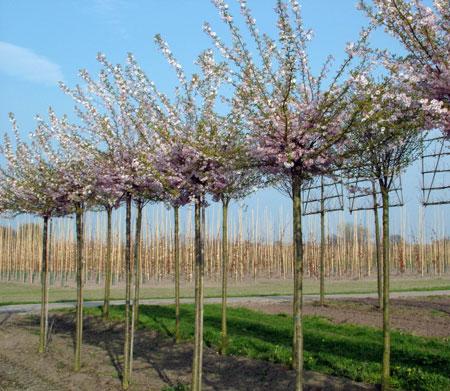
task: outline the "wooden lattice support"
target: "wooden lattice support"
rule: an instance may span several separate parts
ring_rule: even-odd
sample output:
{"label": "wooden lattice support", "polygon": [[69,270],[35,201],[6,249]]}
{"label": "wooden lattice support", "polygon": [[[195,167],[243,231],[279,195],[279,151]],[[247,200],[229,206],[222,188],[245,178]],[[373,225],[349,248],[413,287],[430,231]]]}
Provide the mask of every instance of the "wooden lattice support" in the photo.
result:
{"label": "wooden lattice support", "polygon": [[422,192],[422,204],[425,206],[450,204],[450,139],[441,136],[430,138],[425,140],[421,158]]}
{"label": "wooden lattice support", "polygon": [[343,182],[338,172],[334,175],[330,176],[319,176],[307,184],[303,189],[303,215],[308,215],[319,214],[323,212],[327,213],[335,211],[342,211],[344,207]]}
{"label": "wooden lattice support", "polygon": [[[377,181],[370,178],[355,177],[351,177],[347,180],[346,185],[349,190],[348,193],[349,209],[350,213],[363,210],[372,210],[379,207],[381,204],[381,193]],[[390,189],[390,200],[389,207],[400,207],[404,205],[401,174],[394,178],[393,186]]]}
{"label": "wooden lattice support", "polygon": [[[355,170],[347,175],[347,179],[346,186],[348,190],[349,211],[352,212],[372,210],[374,214],[375,251],[377,270],[377,284],[379,307],[382,308],[382,282],[381,245],[380,224],[378,210],[382,204],[382,196],[379,182],[373,178],[368,178],[358,173],[369,172],[362,166],[360,170]],[[402,187],[401,172],[391,178],[393,182],[389,190],[389,208],[398,207],[402,207],[404,204]]]}
{"label": "wooden lattice support", "polygon": [[303,188],[303,215],[307,215],[320,214],[320,227],[321,232],[320,239],[320,259],[319,263],[320,277],[320,305],[324,306],[325,296],[325,247],[326,243],[325,234],[325,214],[331,212],[344,210],[343,184],[338,172],[331,176],[321,176],[317,177]]}

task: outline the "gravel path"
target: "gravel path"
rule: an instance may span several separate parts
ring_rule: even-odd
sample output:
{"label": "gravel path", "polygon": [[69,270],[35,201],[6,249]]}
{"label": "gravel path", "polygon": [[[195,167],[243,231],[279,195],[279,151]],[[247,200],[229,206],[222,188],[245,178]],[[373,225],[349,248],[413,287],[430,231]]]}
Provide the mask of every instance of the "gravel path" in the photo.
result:
{"label": "gravel path", "polygon": [[[293,297],[286,294],[282,296],[260,296],[238,297],[228,297],[228,304],[234,304],[254,302],[256,304],[263,304],[271,303],[275,304],[290,301]],[[406,297],[444,296],[450,296],[450,290],[437,290],[435,291],[417,291],[393,292],[389,295],[392,299]],[[0,313],[40,313],[40,304],[18,304],[12,305],[0,306]],[[353,299],[376,298],[378,293],[352,293],[350,294],[334,294],[326,295],[326,298],[333,299]],[[174,299],[141,299],[139,304],[154,305],[168,305],[174,303]],[[62,303],[49,303],[49,309],[75,308],[76,302],[64,302]],[[102,305],[104,301],[86,301],[84,304],[85,307],[96,307]],[[318,300],[320,295],[305,295],[304,300],[309,302]],[[220,303],[222,299],[218,298],[205,298],[205,303]],[[113,300],[110,305],[124,305],[124,300]],[[181,303],[194,303],[194,298],[181,299]]]}

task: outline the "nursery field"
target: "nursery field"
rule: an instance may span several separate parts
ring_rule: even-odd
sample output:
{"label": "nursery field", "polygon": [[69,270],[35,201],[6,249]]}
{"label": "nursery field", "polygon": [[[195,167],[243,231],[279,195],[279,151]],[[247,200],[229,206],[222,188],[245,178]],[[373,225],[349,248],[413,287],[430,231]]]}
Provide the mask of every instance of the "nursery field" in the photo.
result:
{"label": "nursery field", "polygon": [[[39,356],[35,348],[39,332],[39,319],[33,315],[0,315],[0,357],[3,364],[0,369],[0,390],[32,389],[37,390],[76,390],[121,389],[124,306],[114,306],[111,310],[111,321],[102,321],[100,308],[86,309],[83,354],[85,358],[81,373],[72,372],[73,322],[74,311],[58,311],[50,314],[51,333],[47,354]],[[226,355],[217,354],[220,343],[220,305],[205,305],[204,339],[205,343],[204,389],[239,390],[280,390],[291,389],[295,374],[290,368],[292,331],[291,302],[256,304],[250,299],[245,303],[229,309],[229,341]],[[305,346],[306,390],[374,390],[379,382],[382,348],[379,311],[375,308],[376,299],[347,299],[343,300],[329,300],[326,307],[321,307],[312,302],[305,304]],[[450,298],[439,296],[392,299],[392,383],[395,388],[407,390],[442,390],[450,388]],[[140,311],[140,320],[137,328],[132,390],[185,390],[189,382],[194,328],[194,306],[181,305],[181,344],[174,344],[175,310],[173,306],[143,306]]]}
{"label": "nursery field", "polygon": [[[450,21],[449,0],[272,1],[238,0],[165,1],[96,0],[88,2],[0,1],[0,80],[1,84],[0,141],[0,391],[260,391],[358,391],[450,391]],[[159,60],[149,48],[152,38]]]}
{"label": "nursery field", "polygon": [[[292,279],[258,279],[257,280],[230,282],[229,291],[229,296],[257,296],[292,295],[293,291]],[[34,284],[14,282],[1,282],[0,287],[0,305],[24,303],[39,303],[41,298],[41,288],[39,283]],[[393,277],[391,283],[391,292],[450,290],[450,275],[441,277]],[[326,280],[326,294],[374,293],[377,291],[377,283],[375,279],[333,280]],[[160,282],[147,283],[141,287],[141,299],[170,298],[174,297],[173,281]],[[76,290],[73,282],[63,287],[57,285],[49,287],[49,302],[64,302],[76,300]],[[104,288],[94,284],[88,284],[84,290],[84,301],[91,301],[103,300],[104,294]],[[205,297],[219,297],[221,292],[220,282],[215,281],[205,281]],[[319,281],[315,279],[305,279],[304,284],[304,291],[306,295],[319,295]],[[125,285],[121,284],[111,287],[111,300],[120,300],[124,298]],[[194,297],[194,284],[184,283],[181,287],[181,296],[188,298]]]}

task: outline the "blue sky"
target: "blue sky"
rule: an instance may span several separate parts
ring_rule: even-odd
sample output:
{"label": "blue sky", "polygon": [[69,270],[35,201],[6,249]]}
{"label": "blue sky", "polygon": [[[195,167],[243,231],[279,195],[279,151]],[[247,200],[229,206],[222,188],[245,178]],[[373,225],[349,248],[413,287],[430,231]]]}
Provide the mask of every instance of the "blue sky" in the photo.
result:
{"label": "blue sky", "polygon": [[[202,23],[208,20],[220,35],[227,34],[210,0],[38,0],[0,0],[0,133],[9,129],[8,112],[14,112],[23,133],[32,131],[34,124],[33,116],[38,113],[45,115],[49,104],[60,114],[66,113],[73,118],[72,109],[74,103],[57,88],[57,80],[64,80],[70,87],[78,82],[77,70],[84,67],[95,74],[98,68],[95,58],[98,51],[103,51],[112,62],[123,62],[128,52],[133,52],[140,63],[160,88],[170,91],[175,83],[173,73],[153,43],[153,36],[159,32],[168,41],[173,51],[188,72],[193,66],[193,62],[198,53],[210,45],[209,39],[202,31]],[[343,50],[347,42],[355,40],[362,26],[366,25],[367,21],[363,14],[357,10],[355,0],[303,0],[302,4],[306,25],[314,29],[315,37],[311,46],[311,58],[313,66],[317,69],[329,53],[334,55],[338,64],[343,55]],[[405,188],[404,194],[411,226],[417,228],[417,213],[420,194],[419,168],[415,166],[408,171],[404,180]],[[248,0],[261,31],[274,33],[274,0]],[[289,201],[273,190],[265,190],[248,199],[246,203],[253,208],[257,204],[282,206],[285,211],[290,211]],[[372,38],[373,46],[400,51],[400,46],[383,32],[376,32]],[[439,208],[439,214],[449,215],[449,207]],[[398,221],[398,212],[393,210],[394,218],[393,229]],[[431,209],[426,213],[433,217],[437,209]],[[430,217],[428,229],[432,229],[432,217]],[[234,1],[230,1],[231,7],[235,9]],[[450,232],[450,222],[445,231]]]}

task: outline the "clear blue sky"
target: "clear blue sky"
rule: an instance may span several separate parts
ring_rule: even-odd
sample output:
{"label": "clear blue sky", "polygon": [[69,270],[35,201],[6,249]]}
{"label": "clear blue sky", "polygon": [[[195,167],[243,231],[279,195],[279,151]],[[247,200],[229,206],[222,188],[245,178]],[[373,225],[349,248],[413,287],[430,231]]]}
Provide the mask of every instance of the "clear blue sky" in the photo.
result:
{"label": "clear blue sky", "polygon": [[[34,125],[33,116],[38,113],[45,115],[49,104],[60,114],[66,113],[73,118],[72,109],[74,103],[57,88],[57,81],[61,79],[72,86],[79,81],[77,74],[78,69],[85,68],[95,74],[98,68],[95,58],[98,51],[104,52],[112,62],[123,62],[127,52],[133,52],[141,64],[160,88],[170,91],[175,83],[173,73],[153,44],[153,36],[159,32],[168,41],[174,53],[189,72],[197,54],[210,45],[210,41],[202,31],[202,22],[209,21],[220,35],[226,32],[210,0],[40,0],[0,0],[0,133],[9,129],[8,112],[13,111],[24,133],[32,130]],[[355,40],[361,27],[368,23],[362,12],[356,10],[356,0],[303,0],[302,4],[306,25],[316,32],[311,47],[311,59],[316,70],[328,54],[334,55],[339,64],[346,42]],[[406,175],[404,195],[412,227],[417,229],[417,216],[420,182],[418,167],[413,167]],[[261,31],[274,33],[274,0],[248,0]],[[289,201],[273,190],[265,190],[245,201],[253,208],[257,201],[262,206],[282,205],[285,212],[290,210]],[[399,45],[384,33],[378,32],[371,37],[374,46],[400,51]],[[439,213],[449,216],[449,207],[439,208]],[[394,229],[399,215],[394,211]],[[436,209],[427,212],[431,217],[436,213]],[[236,3],[230,0],[231,7],[236,9]],[[450,222],[445,230],[450,233]]]}

